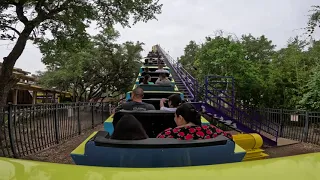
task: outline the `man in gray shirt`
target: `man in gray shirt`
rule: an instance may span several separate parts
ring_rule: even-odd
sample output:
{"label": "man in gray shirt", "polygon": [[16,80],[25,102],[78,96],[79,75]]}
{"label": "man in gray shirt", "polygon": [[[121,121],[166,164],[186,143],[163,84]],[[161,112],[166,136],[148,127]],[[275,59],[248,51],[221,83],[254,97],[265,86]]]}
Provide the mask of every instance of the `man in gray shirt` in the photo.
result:
{"label": "man in gray shirt", "polygon": [[162,73],[160,73],[159,77],[155,83],[157,85],[171,85],[171,81],[166,77],[166,74]]}
{"label": "man in gray shirt", "polygon": [[142,111],[151,110],[156,110],[154,106],[151,104],[146,103],[142,102],[142,98],[144,97],[144,93],[142,88],[138,87],[132,91],[132,98],[131,96],[132,101],[128,102],[126,102],[118,106],[115,111],[116,112],[120,111],[121,109],[126,110]]}

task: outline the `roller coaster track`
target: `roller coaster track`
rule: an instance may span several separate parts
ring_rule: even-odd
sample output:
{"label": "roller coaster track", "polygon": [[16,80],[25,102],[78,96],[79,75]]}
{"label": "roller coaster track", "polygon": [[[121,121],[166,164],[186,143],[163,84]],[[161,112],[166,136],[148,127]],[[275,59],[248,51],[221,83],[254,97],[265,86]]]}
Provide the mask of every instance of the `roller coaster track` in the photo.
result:
{"label": "roller coaster track", "polygon": [[[216,98],[219,104],[214,100],[210,99],[210,91],[203,86],[208,86],[208,84],[203,85],[199,85],[196,79],[185,70],[179,62],[171,57],[163,48],[156,44],[157,51],[162,55],[167,66],[172,70],[171,72],[174,79],[179,90],[184,93],[186,99],[195,103],[195,105],[198,105],[198,108],[205,107],[209,113],[220,119],[221,121],[225,121],[225,124],[230,126],[235,127],[243,132],[248,133],[256,133],[260,134],[266,144],[273,146],[277,145],[278,134],[280,127],[278,124],[272,123],[268,121],[262,116],[257,116],[253,117],[250,113],[246,112],[243,108],[237,107],[234,102],[230,103],[221,98],[217,97]],[[227,104],[228,108],[226,108],[219,103]],[[200,99],[203,102],[199,102]]]}

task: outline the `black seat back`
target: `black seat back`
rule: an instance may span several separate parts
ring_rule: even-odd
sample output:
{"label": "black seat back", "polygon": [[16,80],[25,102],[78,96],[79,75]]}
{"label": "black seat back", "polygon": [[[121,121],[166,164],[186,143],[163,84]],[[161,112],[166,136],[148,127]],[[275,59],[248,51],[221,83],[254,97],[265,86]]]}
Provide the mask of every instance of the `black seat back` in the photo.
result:
{"label": "black seat back", "polygon": [[[181,95],[181,93],[176,91],[177,92],[168,92],[164,91],[160,92],[161,91],[157,92],[151,92],[145,91],[144,93],[144,97],[142,98],[147,99],[152,99],[156,98],[158,99],[163,98],[167,98],[171,95],[173,94],[177,94]],[[129,97],[131,97],[132,92],[129,92]]]}
{"label": "black seat back", "polygon": [[[153,77],[151,77],[151,81],[149,81],[155,83],[159,77],[157,76]],[[145,77],[139,77],[139,84],[143,82],[144,78]],[[168,78],[171,82],[172,78],[171,77]]]}
{"label": "black seat back", "polygon": [[[159,77],[160,74],[164,72],[143,72],[142,71],[141,76],[146,76],[144,75],[148,74],[152,77]],[[165,73],[168,78],[170,74],[169,73]]]}
{"label": "black seat back", "polygon": [[172,85],[152,85],[140,84],[139,87],[140,87],[145,91],[174,91],[174,86]]}
{"label": "black seat back", "polygon": [[160,133],[166,129],[171,127],[172,128],[176,127],[176,125],[174,119],[174,112],[170,112],[157,110],[141,111],[130,111],[122,110],[116,113],[115,113],[113,121],[114,128],[123,115],[128,114],[132,114],[141,123],[145,130],[149,138],[154,138]]}

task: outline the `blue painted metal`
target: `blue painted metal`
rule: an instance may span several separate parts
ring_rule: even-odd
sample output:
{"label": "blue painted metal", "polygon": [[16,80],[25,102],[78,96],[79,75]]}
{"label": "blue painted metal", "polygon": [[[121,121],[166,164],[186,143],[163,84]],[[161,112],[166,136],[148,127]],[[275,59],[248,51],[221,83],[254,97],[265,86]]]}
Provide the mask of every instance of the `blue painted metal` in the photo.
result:
{"label": "blue painted metal", "polygon": [[[207,146],[202,147],[168,148],[128,148],[96,146],[94,142],[92,141],[87,142],[84,155],[74,154],[70,154],[75,163],[79,165],[99,166],[108,167],[174,167],[191,166],[206,165],[227,163],[236,162],[241,162],[245,155],[245,151],[234,153],[235,143],[229,139],[225,145]],[[211,155],[207,155],[209,151]]]}
{"label": "blue painted metal", "polygon": [[104,130],[108,132],[109,132],[110,135],[112,135],[114,131],[113,123],[111,122],[104,122]]}

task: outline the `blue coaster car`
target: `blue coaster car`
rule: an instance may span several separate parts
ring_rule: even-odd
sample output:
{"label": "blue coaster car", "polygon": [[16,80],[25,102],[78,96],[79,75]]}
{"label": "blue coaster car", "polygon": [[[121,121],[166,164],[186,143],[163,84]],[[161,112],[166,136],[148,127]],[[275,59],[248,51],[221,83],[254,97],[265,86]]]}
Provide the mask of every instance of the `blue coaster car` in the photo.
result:
{"label": "blue coaster car", "polygon": [[[105,131],[98,132],[97,134],[94,133],[71,153],[72,158],[76,164],[94,166],[117,167],[165,167],[188,166],[205,165],[235,162],[241,162],[247,152],[234,142],[234,141],[223,136],[217,138],[205,140],[193,140],[189,141],[172,139],[159,139],[155,138],[158,134],[169,127],[173,128],[177,126],[174,121],[174,112],[156,110],[148,111],[129,111],[121,110],[111,117],[105,123]],[[110,135],[113,133],[113,129],[121,118],[121,117],[128,113],[129,113],[136,117],[142,125],[149,137],[149,139],[143,140],[130,140],[126,141],[109,139]]]}
{"label": "blue coaster car", "polygon": [[242,161],[246,153],[243,149],[238,146],[231,140],[223,136],[218,136],[217,138],[205,140],[189,140],[187,141],[168,138],[164,139],[156,138],[151,138],[143,140],[117,140],[109,139],[109,132],[101,131],[92,135],[94,137],[88,139],[71,153],[71,156],[74,162],[78,165],[100,166],[107,167],[133,167],[137,168],[148,167],[171,167],[192,166],[218,164]]}

